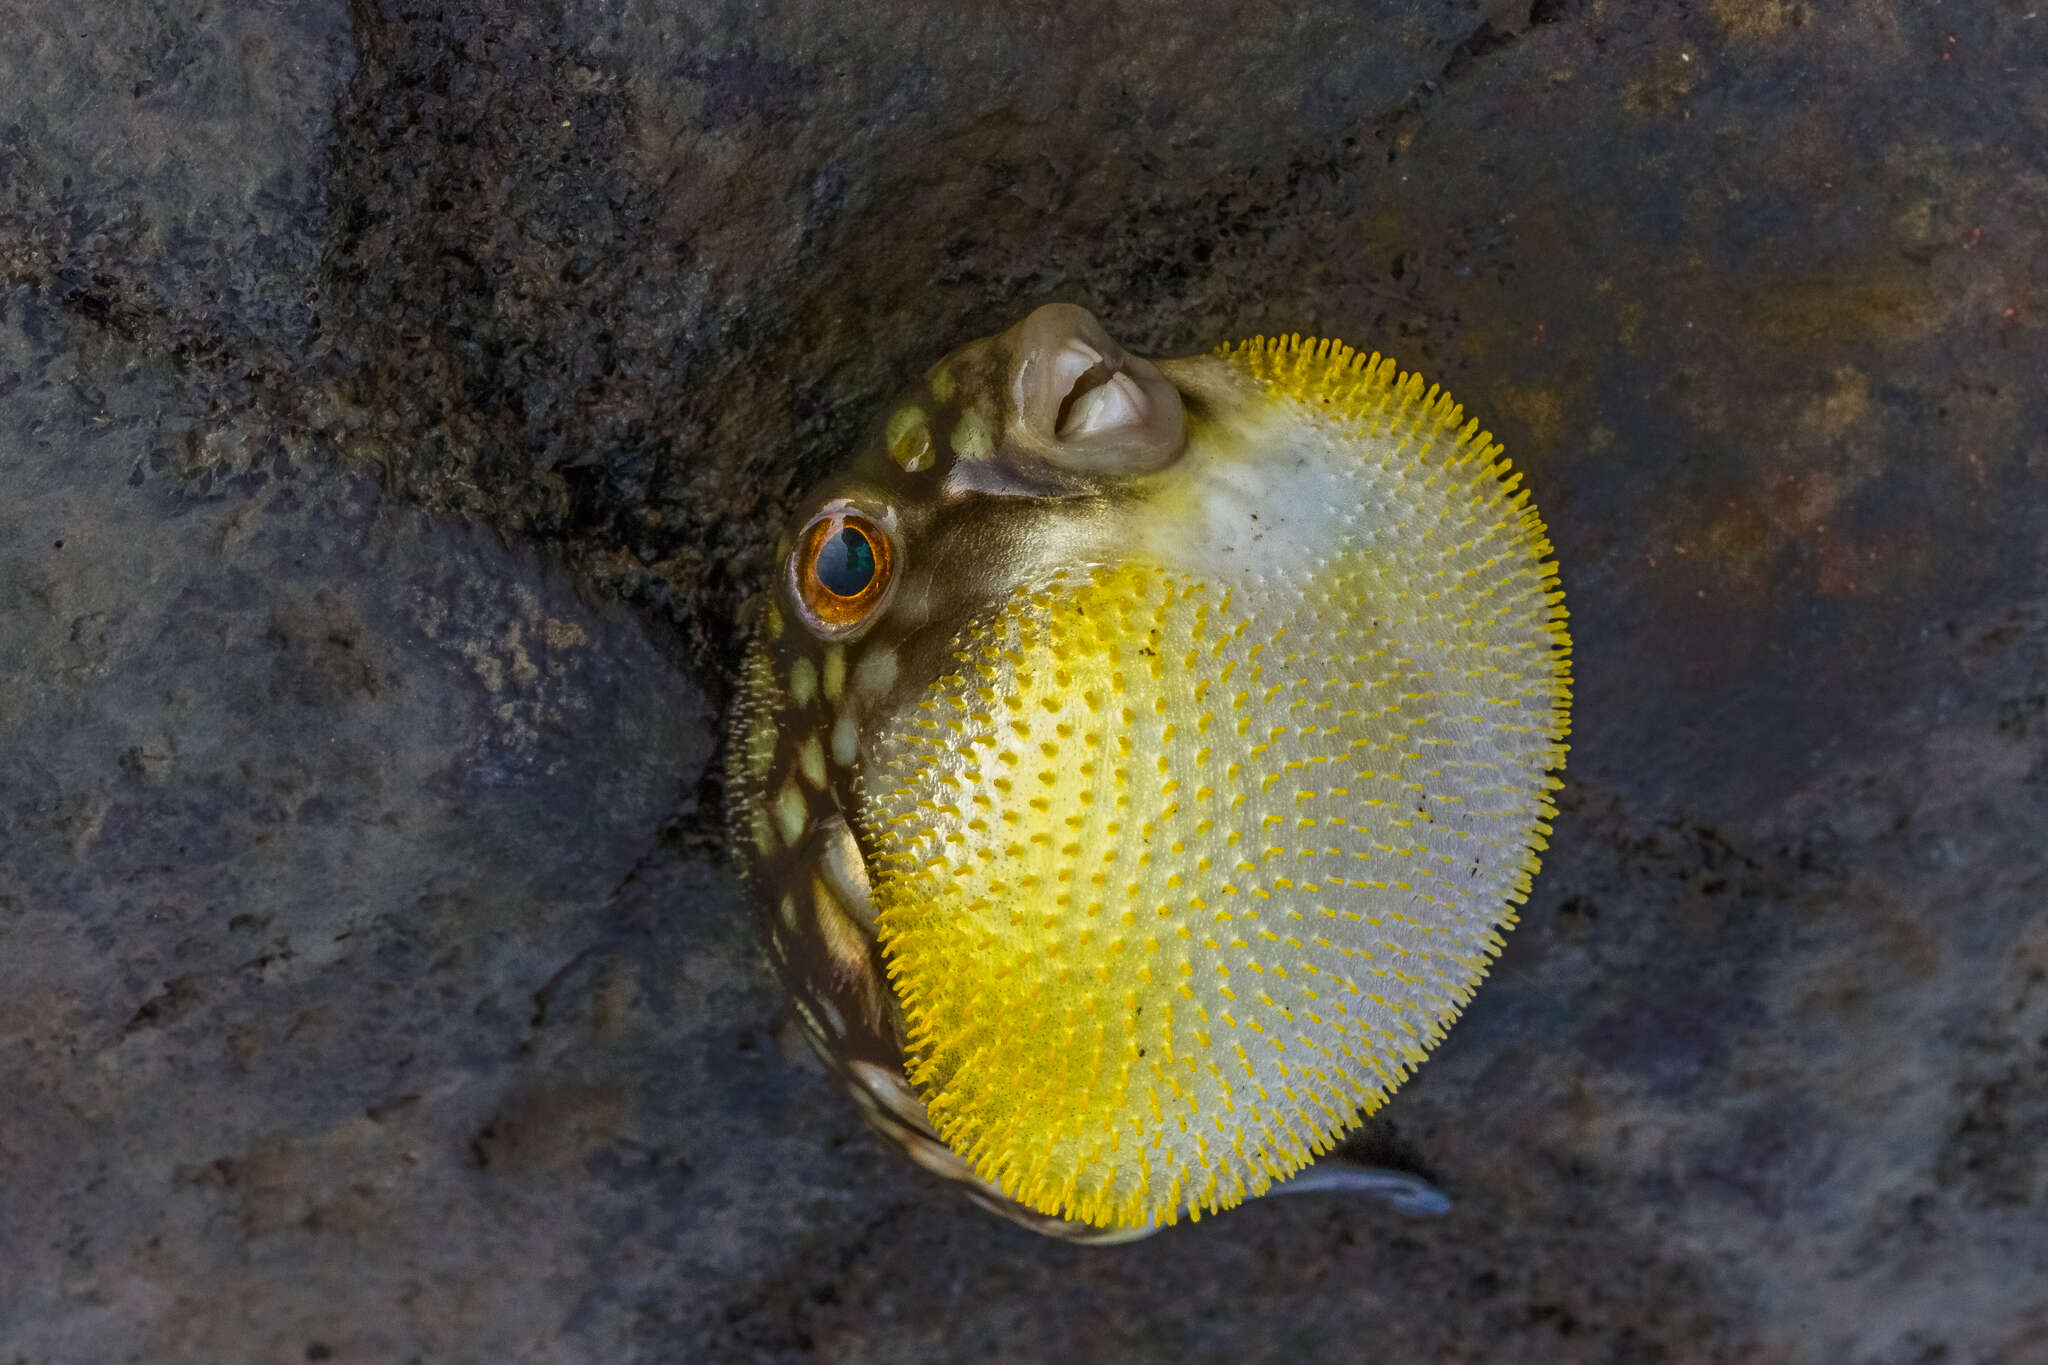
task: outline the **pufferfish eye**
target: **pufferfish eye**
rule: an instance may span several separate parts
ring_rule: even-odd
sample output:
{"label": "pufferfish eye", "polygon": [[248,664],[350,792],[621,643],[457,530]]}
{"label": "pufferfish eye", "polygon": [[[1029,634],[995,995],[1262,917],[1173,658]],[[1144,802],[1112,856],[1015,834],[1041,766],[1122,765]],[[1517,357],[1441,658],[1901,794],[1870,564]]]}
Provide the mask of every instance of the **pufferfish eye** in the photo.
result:
{"label": "pufferfish eye", "polygon": [[874,549],[866,534],[857,527],[843,526],[836,535],[828,535],[823,541],[814,566],[818,582],[828,592],[841,599],[855,598],[873,583],[876,571]]}
{"label": "pufferfish eye", "polygon": [[894,555],[889,534],[875,519],[855,508],[842,503],[826,507],[803,527],[789,565],[791,594],[812,631],[826,638],[843,638],[859,630],[879,612],[894,578]]}

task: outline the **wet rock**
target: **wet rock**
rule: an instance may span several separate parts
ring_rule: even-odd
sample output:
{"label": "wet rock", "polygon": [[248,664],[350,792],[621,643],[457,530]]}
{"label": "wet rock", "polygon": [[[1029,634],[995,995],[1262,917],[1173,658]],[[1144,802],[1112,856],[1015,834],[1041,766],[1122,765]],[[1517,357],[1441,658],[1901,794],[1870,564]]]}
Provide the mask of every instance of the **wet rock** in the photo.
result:
{"label": "wet rock", "polygon": [[[201,498],[121,473],[148,460],[157,415],[178,389],[147,361],[78,384],[75,325],[19,287],[0,298],[0,372],[14,382],[0,424],[9,482],[0,506],[0,651],[10,678],[0,716],[0,908],[8,987],[0,1013],[0,1074],[16,1101],[0,1125],[0,1221],[37,1239],[7,1280],[7,1343],[30,1358],[239,1358],[256,1347],[203,1322],[231,1262],[283,1253],[311,1228],[392,1228],[414,1166],[435,1163],[423,1126],[457,1121],[513,1085],[538,990],[604,939],[617,889],[660,852],[660,831],[685,803],[710,748],[700,695],[640,625],[489,531],[441,522],[388,501],[369,477],[336,469],[270,470]],[[731,915],[723,886],[678,900],[671,913]],[[94,1349],[73,1357],[61,1345],[83,1331]],[[247,1304],[258,1324],[282,1305]]]}

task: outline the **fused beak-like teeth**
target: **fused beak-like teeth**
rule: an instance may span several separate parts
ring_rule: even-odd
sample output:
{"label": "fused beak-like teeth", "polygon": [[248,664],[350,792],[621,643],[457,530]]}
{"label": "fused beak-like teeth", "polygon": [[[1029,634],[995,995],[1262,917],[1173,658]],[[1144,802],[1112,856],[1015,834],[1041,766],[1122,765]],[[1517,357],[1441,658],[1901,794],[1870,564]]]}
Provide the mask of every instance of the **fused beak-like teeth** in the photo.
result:
{"label": "fused beak-like teeth", "polygon": [[[1066,404],[1066,414],[1055,433],[1063,440],[1126,427],[1143,426],[1147,408],[1143,393],[1129,375],[1113,374],[1083,390],[1077,388]],[[1098,373],[1092,371],[1084,380]]]}
{"label": "fused beak-like teeth", "polygon": [[1113,371],[1101,353],[1081,340],[1075,339],[1060,347],[1052,356],[1049,388],[1054,392],[1066,395],[1065,403],[1070,404],[1073,398],[1102,380],[1094,379],[1087,383],[1092,372],[1100,371],[1104,376]]}
{"label": "fused beak-like teeth", "polygon": [[1000,338],[1010,366],[1011,411],[1008,435],[1018,446],[1058,467],[1081,473],[1137,475],[1162,468],[1180,455],[1184,445],[1184,415],[1180,394],[1156,365],[1121,348],[1090,313],[1074,305],[1054,304],[1038,309]]}

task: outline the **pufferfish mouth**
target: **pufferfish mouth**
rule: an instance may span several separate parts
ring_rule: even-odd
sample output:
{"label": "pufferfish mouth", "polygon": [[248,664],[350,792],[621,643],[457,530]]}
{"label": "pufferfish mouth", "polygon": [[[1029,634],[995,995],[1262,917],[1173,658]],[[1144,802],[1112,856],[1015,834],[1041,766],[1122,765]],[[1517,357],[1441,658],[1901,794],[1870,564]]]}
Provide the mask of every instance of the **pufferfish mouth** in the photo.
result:
{"label": "pufferfish mouth", "polygon": [[[1446,399],[1348,351],[1252,344],[1225,357],[1266,396],[1255,459],[1232,452],[1162,474],[1151,495],[1178,514],[1113,562],[1073,565],[1026,584],[952,640],[954,666],[879,734],[861,808],[882,945],[907,1027],[908,1070],[940,1135],[981,1177],[1028,1207],[1099,1226],[1162,1223],[1235,1205],[1311,1162],[1398,1087],[1473,994],[1531,882],[1561,758],[1568,679],[1554,566],[1534,512],[1501,474],[1497,448]],[[1249,548],[1263,525],[1288,530],[1218,565],[1200,551],[1234,528]]]}

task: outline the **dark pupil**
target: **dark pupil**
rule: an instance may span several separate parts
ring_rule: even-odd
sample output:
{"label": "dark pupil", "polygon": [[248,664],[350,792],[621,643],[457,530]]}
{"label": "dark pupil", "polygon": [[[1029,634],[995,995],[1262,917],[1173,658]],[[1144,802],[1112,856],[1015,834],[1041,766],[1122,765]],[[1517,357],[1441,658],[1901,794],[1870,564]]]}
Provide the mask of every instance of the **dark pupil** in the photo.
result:
{"label": "dark pupil", "polygon": [[856,529],[847,526],[825,541],[817,555],[816,572],[818,580],[827,590],[840,597],[854,597],[867,587],[875,573],[873,549],[866,536]]}

